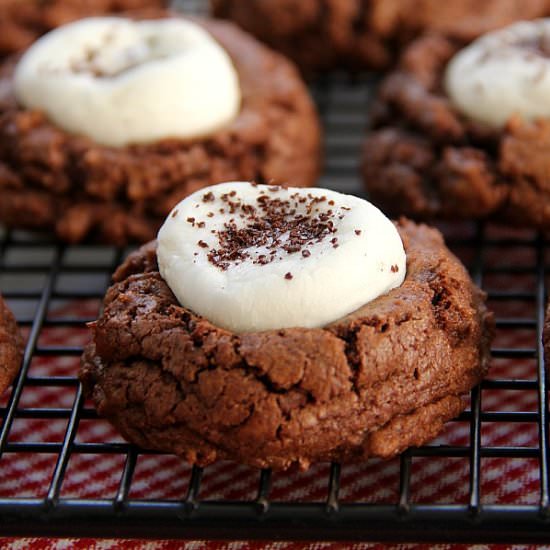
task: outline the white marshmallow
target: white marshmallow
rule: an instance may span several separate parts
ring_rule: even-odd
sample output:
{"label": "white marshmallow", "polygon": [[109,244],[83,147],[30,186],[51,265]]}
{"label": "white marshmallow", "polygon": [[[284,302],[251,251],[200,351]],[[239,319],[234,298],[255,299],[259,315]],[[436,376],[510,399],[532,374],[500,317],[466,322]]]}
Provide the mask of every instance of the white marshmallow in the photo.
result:
{"label": "white marshmallow", "polygon": [[503,126],[515,113],[528,120],[540,117],[550,117],[550,58],[539,51],[538,46],[542,45],[550,53],[550,19],[541,19],[535,21],[521,22],[483,36],[456,54],[447,66],[444,84],[447,93],[456,107],[469,118],[498,128]]}
{"label": "white marshmallow", "polygon": [[[179,203],[168,217],[158,235],[157,257],[161,274],[181,304],[219,326],[235,332],[245,332],[292,327],[321,327],[351,312],[402,283],[406,272],[406,258],[401,239],[393,223],[370,203],[357,197],[317,188],[306,189],[271,187],[243,182],[232,182],[209,187],[196,192]],[[282,248],[296,245],[287,228],[272,229],[262,220],[261,195],[267,197],[264,204],[275,206],[277,200],[290,202],[279,204],[279,212],[284,212],[283,221],[292,223],[298,214],[305,216],[295,230],[304,244],[291,254]],[[232,237],[226,230],[232,219],[234,228],[245,241],[232,261],[230,249],[224,247],[224,237]],[[251,228],[256,221],[251,213],[250,206],[260,220],[254,237]],[[234,234],[229,243],[237,243]]]}
{"label": "white marshmallow", "polygon": [[228,55],[212,36],[195,23],[179,18],[145,21],[137,21],[114,17],[84,19],[56,29],[38,40],[23,56],[16,69],[14,81],[17,100],[25,107],[44,111],[51,121],[68,132],[86,136],[100,144],[117,147],[135,143],[147,143],[166,138],[194,138],[210,134],[227,124],[239,113],[241,97],[237,73]]}

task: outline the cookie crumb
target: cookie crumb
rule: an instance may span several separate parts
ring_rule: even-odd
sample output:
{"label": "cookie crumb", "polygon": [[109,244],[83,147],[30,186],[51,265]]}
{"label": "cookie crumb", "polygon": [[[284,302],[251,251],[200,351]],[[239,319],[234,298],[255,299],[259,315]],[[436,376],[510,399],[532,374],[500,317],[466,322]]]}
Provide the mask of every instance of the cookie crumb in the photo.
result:
{"label": "cookie crumb", "polygon": [[395,264],[391,266],[391,269],[390,267],[392,273],[396,273],[400,270],[399,269],[398,265]]}
{"label": "cookie crumb", "polygon": [[356,229],[355,232],[355,234],[359,236],[360,234],[361,236],[362,231],[358,229]]}
{"label": "cookie crumb", "polygon": [[287,272],[284,277],[285,277],[286,280],[290,280],[293,279],[293,276],[291,272]]}
{"label": "cookie crumb", "polygon": [[178,209],[175,209],[172,214],[172,218],[178,217],[177,216],[179,212]]}
{"label": "cookie crumb", "polygon": [[208,248],[208,244],[202,240],[199,240],[197,244],[202,248]]}

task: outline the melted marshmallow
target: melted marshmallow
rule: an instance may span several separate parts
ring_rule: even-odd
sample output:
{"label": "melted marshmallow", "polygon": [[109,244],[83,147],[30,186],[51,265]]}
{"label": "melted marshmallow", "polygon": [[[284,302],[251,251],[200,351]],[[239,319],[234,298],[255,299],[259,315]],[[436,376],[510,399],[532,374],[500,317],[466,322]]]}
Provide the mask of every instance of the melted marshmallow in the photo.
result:
{"label": "melted marshmallow", "polygon": [[15,71],[15,91],[17,99],[24,107],[42,110],[54,123],[68,132],[86,136],[103,145],[122,146],[134,143],[146,143],[165,138],[193,138],[209,134],[229,123],[238,113],[241,97],[237,73],[228,55],[212,36],[195,23],[177,18],[146,21],[135,21],[122,18],[107,17],[86,19],[60,27],[41,38],[24,54]]}
{"label": "melted marshmallow", "polygon": [[517,114],[528,120],[540,117],[550,117],[550,18],[527,22],[521,22],[483,36],[456,54],[447,67],[444,83],[447,93],[456,107],[471,119],[496,127],[502,127],[512,115]]}
{"label": "melted marshmallow", "polygon": [[160,273],[182,305],[217,325],[236,332],[244,332],[293,327],[321,327],[342,317],[401,284],[406,273],[406,258],[401,239],[393,223],[369,202],[356,197],[318,188],[307,189],[272,187],[241,182],[218,184],[199,191],[182,201],[174,208],[159,232],[157,253]]}

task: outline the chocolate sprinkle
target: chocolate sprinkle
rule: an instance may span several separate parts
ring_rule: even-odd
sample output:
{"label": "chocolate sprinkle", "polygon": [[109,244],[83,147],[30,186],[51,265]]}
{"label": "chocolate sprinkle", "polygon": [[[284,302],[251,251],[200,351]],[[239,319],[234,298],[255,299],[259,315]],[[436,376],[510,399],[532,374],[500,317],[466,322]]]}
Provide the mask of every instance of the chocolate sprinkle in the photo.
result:
{"label": "chocolate sprinkle", "polygon": [[[232,265],[237,265],[247,260],[258,265],[265,265],[280,259],[285,255],[299,253],[305,258],[311,257],[311,252],[305,248],[329,238],[334,248],[338,247],[338,238],[333,235],[337,232],[334,221],[343,217],[341,211],[321,208],[320,203],[327,203],[327,196],[316,197],[310,193],[306,196],[300,193],[293,193],[288,199],[272,196],[269,192],[282,189],[278,187],[268,187],[267,192],[263,191],[255,198],[255,204],[245,203],[240,199],[236,190],[218,196],[225,206],[219,209],[220,214],[227,212],[235,215],[226,222],[220,230],[210,231],[218,237],[218,246],[210,248],[207,256],[210,263],[222,270],[226,270]],[[203,195],[203,202],[213,202],[217,197],[211,192]],[[199,240],[199,247],[208,248],[207,244]],[[205,227],[205,222],[197,222],[198,227]],[[206,216],[214,217],[211,212]],[[335,201],[328,201],[332,206]]]}

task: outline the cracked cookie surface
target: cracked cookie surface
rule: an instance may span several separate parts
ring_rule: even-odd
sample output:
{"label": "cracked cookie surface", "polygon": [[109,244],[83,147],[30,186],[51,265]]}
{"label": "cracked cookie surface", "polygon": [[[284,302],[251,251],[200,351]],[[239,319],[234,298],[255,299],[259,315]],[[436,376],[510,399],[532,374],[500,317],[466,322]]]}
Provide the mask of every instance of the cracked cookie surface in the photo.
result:
{"label": "cracked cookie surface", "polygon": [[21,363],[23,342],[14,317],[0,295],[0,394],[10,385],[18,371]]}
{"label": "cracked cookie surface", "polygon": [[[15,59],[7,60],[0,69],[0,220],[4,225],[39,230],[53,230],[61,240],[72,242],[94,240],[120,245],[130,242],[145,242],[152,239],[172,207],[184,197],[201,188],[222,181],[247,181],[285,183],[295,186],[311,186],[316,181],[320,167],[320,127],[313,103],[295,67],[280,55],[270,50],[230,23],[197,18],[192,20],[203,26],[228,52],[238,72],[242,94],[240,113],[231,123],[208,137],[193,139],[166,139],[144,145],[133,145],[120,148],[101,146],[86,138],[68,134],[50,123],[41,112],[19,108],[12,90]],[[166,12],[147,12],[148,19],[168,16]]]}
{"label": "cracked cookie surface", "polygon": [[466,407],[462,397],[487,372],[493,323],[482,292],[474,285],[460,262],[447,250],[438,231],[403,220],[397,224],[408,256],[407,276],[403,285],[378,298],[344,318],[321,329],[297,328],[238,334],[225,331],[180,306],[157,270],[155,241],[132,254],[114,275],[115,284],[107,291],[103,316],[92,326],[93,340],[85,350],[80,376],[87,394],[92,397],[100,414],[108,418],[128,440],[147,448],[177,453],[192,463],[205,465],[220,459],[231,459],[258,467],[287,468],[296,463],[303,467],[321,460],[359,461],[369,456],[391,457],[412,445],[419,445],[434,437],[445,423]]}

